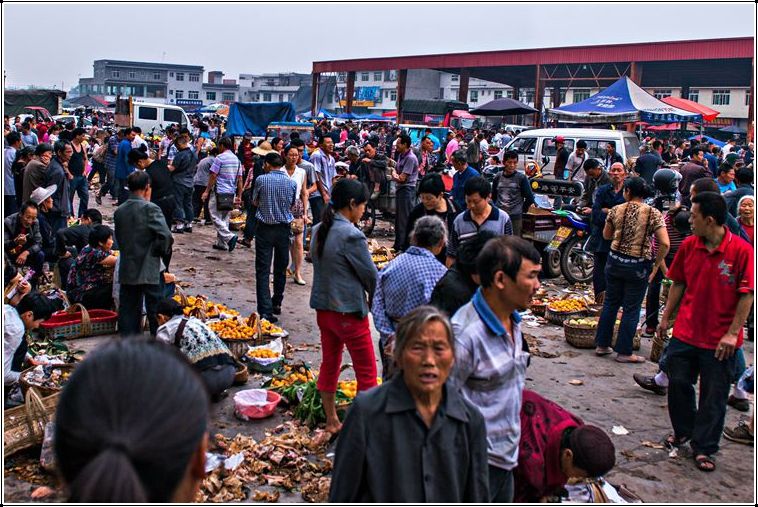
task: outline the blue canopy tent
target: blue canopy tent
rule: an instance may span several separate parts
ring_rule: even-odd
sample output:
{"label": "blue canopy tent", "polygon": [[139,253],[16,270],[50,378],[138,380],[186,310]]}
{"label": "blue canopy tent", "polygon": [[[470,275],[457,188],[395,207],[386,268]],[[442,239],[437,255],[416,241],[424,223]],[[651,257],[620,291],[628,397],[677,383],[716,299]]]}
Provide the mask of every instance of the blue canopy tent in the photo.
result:
{"label": "blue canopy tent", "polygon": [[607,88],[581,102],[547,110],[547,115],[562,122],[587,124],[643,122],[651,124],[662,124],[676,122],[702,122],[702,115],[672,106],[659,100],[641,88],[625,76]]}
{"label": "blue canopy tent", "polygon": [[267,103],[247,103],[235,102],[230,107],[227,122],[227,128],[226,133],[230,136],[242,136],[249,131],[255,136],[265,136],[268,125],[272,122],[288,122],[295,121],[295,111],[293,105],[289,102]]}
{"label": "blue canopy tent", "polygon": [[697,135],[689,138],[689,140],[693,140],[704,141],[712,143],[718,147],[721,148],[727,143],[725,143],[709,136],[703,135]]}
{"label": "blue canopy tent", "polygon": [[336,118],[341,119],[355,120],[364,118],[363,117],[363,116],[357,114],[350,112],[352,113],[342,113],[337,115]]}
{"label": "blue canopy tent", "polygon": [[323,109],[320,109],[318,113],[314,116],[309,112],[297,115],[304,119],[330,119],[334,118],[334,115]]}
{"label": "blue canopy tent", "polygon": [[378,114],[372,114],[374,113],[366,115],[361,119],[369,121],[375,121],[388,122],[392,120],[391,118],[388,118]]}

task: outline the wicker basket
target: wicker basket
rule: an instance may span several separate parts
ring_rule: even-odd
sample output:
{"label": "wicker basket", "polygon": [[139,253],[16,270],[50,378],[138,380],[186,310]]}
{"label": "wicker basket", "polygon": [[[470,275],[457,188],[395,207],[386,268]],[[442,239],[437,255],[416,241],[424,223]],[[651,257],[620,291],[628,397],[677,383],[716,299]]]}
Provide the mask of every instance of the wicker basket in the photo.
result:
{"label": "wicker basket", "polygon": [[603,306],[603,304],[597,303],[593,304],[589,304],[588,307],[588,315],[591,316],[595,317],[599,317],[602,312]]}
{"label": "wicker basket", "polygon": [[246,384],[249,378],[249,374],[247,365],[238,360],[235,360],[235,366],[236,370],[233,385],[242,385]]}
{"label": "wicker basket", "polygon": [[[567,319],[563,324],[565,340],[571,345],[577,348],[587,349],[595,347],[596,326],[580,325],[570,324]],[[597,321],[598,319],[594,318],[593,320]]]}
{"label": "wicker basket", "polygon": [[4,456],[7,457],[21,450],[41,444],[43,440],[45,425],[53,419],[60,396],[60,392],[47,397],[42,397],[35,387],[26,392],[24,405],[12,408],[4,411]]}
{"label": "wicker basket", "polygon": [[227,346],[230,350],[233,356],[237,359],[242,358],[246,353],[250,347],[255,345],[255,339],[243,340],[230,340],[221,338],[222,340]]}
{"label": "wicker basket", "polygon": [[530,309],[532,313],[538,316],[544,317],[546,312],[547,304],[536,303],[532,303],[534,304],[531,304]]}
{"label": "wicker basket", "polygon": [[562,325],[566,320],[574,318],[583,317],[587,314],[586,310],[582,310],[573,312],[558,312],[551,310],[548,305],[545,312],[545,318],[550,322],[558,325]]}
{"label": "wicker basket", "polygon": [[52,339],[61,337],[65,339],[79,338],[98,335],[111,334],[115,333],[118,319],[118,314],[112,311],[96,309],[89,311],[82,305],[78,303],[63,311],[53,313],[51,318],[40,324],[40,332],[44,337]]}
{"label": "wicker basket", "polygon": [[[39,392],[42,397],[49,397],[61,391],[61,388],[44,387],[29,383],[26,378],[34,369],[36,367],[32,367],[20,372],[19,381],[22,391],[26,395],[31,390],[33,389]],[[52,366],[54,369],[67,370],[71,371],[75,368],[76,364],[64,364]]]}

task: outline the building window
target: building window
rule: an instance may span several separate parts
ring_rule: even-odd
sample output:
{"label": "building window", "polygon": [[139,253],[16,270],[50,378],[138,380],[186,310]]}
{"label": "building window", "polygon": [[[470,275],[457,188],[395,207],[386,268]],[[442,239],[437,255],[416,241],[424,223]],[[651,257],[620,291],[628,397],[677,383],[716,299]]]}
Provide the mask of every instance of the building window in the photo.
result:
{"label": "building window", "polygon": [[169,75],[169,77],[174,77],[174,72],[170,72]]}
{"label": "building window", "polygon": [[474,103],[478,102],[478,100],[479,92],[476,90],[471,90],[470,93],[470,102]]}
{"label": "building window", "polygon": [[112,72],[112,77],[115,78],[120,78],[120,71],[116,70],[115,70],[113,71]]}
{"label": "building window", "polygon": [[396,81],[397,79],[397,71],[393,70],[389,70],[391,71],[385,71],[385,81]]}
{"label": "building window", "polygon": [[199,82],[200,80],[200,75],[198,74],[189,74],[189,81],[192,82]]}
{"label": "building window", "polygon": [[454,73],[451,77],[451,82],[458,82],[459,80],[459,75],[455,74]]}
{"label": "building window", "polygon": [[444,88],[440,88],[439,93],[439,99],[444,99],[445,95],[444,92]]}
{"label": "building window", "polygon": [[730,90],[726,89],[714,89],[712,97],[712,105],[730,105]]}
{"label": "building window", "polygon": [[263,94],[263,101],[266,102],[271,102],[271,93],[265,92]]}
{"label": "building window", "polygon": [[590,90],[588,89],[576,89],[574,90],[573,91],[573,103],[575,103],[580,102],[589,98],[590,96]]}
{"label": "building window", "polygon": [[653,92],[653,96],[659,100],[664,98],[667,97],[671,96],[673,90],[669,89],[654,89]]}
{"label": "building window", "polygon": [[361,81],[368,81],[369,79],[369,73],[367,72],[362,72],[361,75]]}
{"label": "building window", "polygon": [[169,90],[169,95],[174,95],[174,90]]}
{"label": "building window", "polygon": [[748,106],[750,105],[751,94],[750,90],[746,90],[745,99],[745,105]]}
{"label": "building window", "polygon": [[688,95],[688,100],[695,102],[699,102],[699,90],[697,89],[690,89]]}
{"label": "building window", "polygon": [[191,99],[195,100],[199,99],[199,91],[188,91],[188,98]]}
{"label": "building window", "polygon": [[283,102],[284,100],[284,94],[280,93],[279,95],[278,93],[278,98],[279,102]]}
{"label": "building window", "polygon": [[176,80],[179,81],[184,81],[184,73],[178,72],[176,74]]}
{"label": "building window", "polygon": [[161,80],[161,74],[159,72],[155,72],[153,75],[153,79],[156,80]]}
{"label": "building window", "polygon": [[503,96],[503,91],[501,90],[495,90],[494,93],[494,99],[501,99]]}
{"label": "building window", "polygon": [[222,100],[225,101],[234,101],[235,98],[234,93],[228,93],[224,92],[223,94],[222,92]]}
{"label": "building window", "polygon": [[374,72],[374,80],[377,81],[381,81],[382,79],[382,72]]}
{"label": "building window", "polygon": [[135,79],[136,75],[136,72],[134,71],[129,71],[128,74],[128,78],[131,79]]}
{"label": "building window", "polygon": [[183,99],[184,97],[183,90],[176,90],[175,95],[176,99]]}
{"label": "building window", "polygon": [[529,88],[531,89],[523,89],[520,91],[521,95],[520,100],[525,103],[534,103],[535,97],[535,93],[534,89]]}
{"label": "building window", "polygon": [[392,101],[396,101],[397,99],[397,91],[395,90],[390,90],[390,100]]}
{"label": "building window", "polygon": [[347,73],[345,72],[339,72],[337,75],[337,81],[340,82],[345,82],[347,78]]}
{"label": "building window", "polygon": [[207,93],[206,91],[206,100],[211,100],[215,101],[216,99],[216,92],[212,92],[208,91]]}
{"label": "building window", "polygon": [[505,94],[506,98],[510,98],[512,99],[514,95],[514,93],[513,89],[508,89]]}

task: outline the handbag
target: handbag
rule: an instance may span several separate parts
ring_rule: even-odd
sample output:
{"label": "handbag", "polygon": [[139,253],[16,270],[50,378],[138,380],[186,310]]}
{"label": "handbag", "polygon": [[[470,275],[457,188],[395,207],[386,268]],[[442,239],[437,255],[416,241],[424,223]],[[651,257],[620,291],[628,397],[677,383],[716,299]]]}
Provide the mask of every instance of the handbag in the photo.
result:
{"label": "handbag", "polygon": [[230,211],[233,209],[235,193],[220,193],[216,192],[216,209],[219,211]]}

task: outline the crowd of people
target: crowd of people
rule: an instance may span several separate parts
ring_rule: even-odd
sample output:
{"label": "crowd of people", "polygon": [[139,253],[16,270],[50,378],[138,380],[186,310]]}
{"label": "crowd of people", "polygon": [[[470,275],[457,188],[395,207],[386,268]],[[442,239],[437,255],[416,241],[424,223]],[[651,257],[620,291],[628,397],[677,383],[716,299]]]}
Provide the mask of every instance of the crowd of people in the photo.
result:
{"label": "crowd of people", "polygon": [[[505,148],[511,132],[452,132],[442,141],[427,131],[417,145],[398,127],[317,124],[314,143],[295,135],[253,143],[251,132],[236,141],[224,135],[223,123],[197,121],[192,128],[169,127],[162,142],[151,150],[137,129],[40,131],[28,123],[11,128],[6,117],[4,254],[6,291],[4,342],[6,384],[16,380],[25,356],[25,333],[50,316],[51,308],[35,290],[40,276],[56,264],[65,293],[88,308],[117,309],[120,336],[141,336],[143,309],[150,335],[169,346],[126,340],[104,346],[77,368],[60,402],[55,449],[73,499],[84,501],[190,501],[204,473],[209,393],[214,401],[231,385],[235,365],[227,347],[199,319],[185,319],[171,296],[175,279],[170,270],[174,235],[191,233],[199,222],[216,232],[212,248],[232,254],[237,246],[254,247],[257,313],[274,324],[282,313],[288,278],[304,286],[303,261],[313,262],[310,302],[322,340],[318,384],[326,417],[325,437],[338,437],[330,498],[334,502],[499,502],[616,497],[601,477],[615,466],[615,450],[609,436],[564,409],[524,388],[531,355],[520,322],[541,284],[541,253],[521,236],[524,216],[536,201],[528,176],[517,170],[518,154]],[[698,469],[712,472],[721,435],[742,443],[753,443],[752,422],[724,429],[727,404],[745,408],[746,392],[729,391],[744,371],[743,326],[752,340],[754,203],[752,143],[739,150],[732,141],[723,148],[646,140],[639,157],[625,161],[610,145],[604,160],[587,157],[582,140],[570,154],[556,137],[558,179],[581,179],[584,191],[574,208],[592,217],[589,247],[595,259],[593,291],[603,306],[597,331],[595,354],[634,364],[646,361],[631,351],[636,332],[668,342],[656,377],[634,376],[641,387],[667,396],[673,433],[664,441],[673,448],[690,443]],[[399,255],[378,272],[359,227],[367,205],[390,185],[395,187],[394,248]],[[350,354],[360,393],[343,422],[337,415],[336,394],[344,347]],[[95,189],[98,206],[109,193],[115,207],[112,230],[87,198]],[[235,207],[248,213],[241,239],[229,226]],[[653,188],[675,195],[676,204],[659,210]],[[665,307],[658,306],[663,280],[672,281]],[[491,183],[482,173],[494,165],[503,165]],[[615,346],[610,343],[620,308],[623,312]],[[380,336],[378,352],[372,339],[369,313]],[[377,386],[377,351],[385,383]],[[496,160],[487,156],[490,145],[502,149]],[[105,386],[97,378],[101,367],[109,371]],[[697,405],[693,386],[699,376],[701,396]],[[452,182],[440,168],[447,163],[453,168]],[[100,187],[90,186],[92,172],[99,175]],[[646,320],[638,331],[646,294]],[[201,376],[185,373],[190,364]]]}

